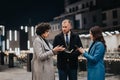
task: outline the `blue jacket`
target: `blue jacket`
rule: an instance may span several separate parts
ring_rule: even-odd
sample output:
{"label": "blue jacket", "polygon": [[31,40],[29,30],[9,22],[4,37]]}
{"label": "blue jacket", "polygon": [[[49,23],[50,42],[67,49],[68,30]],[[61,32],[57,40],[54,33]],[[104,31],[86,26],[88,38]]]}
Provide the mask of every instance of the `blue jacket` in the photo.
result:
{"label": "blue jacket", "polygon": [[104,63],[104,59],[105,49],[106,51],[105,47],[102,42],[98,41],[96,41],[89,51],[89,52],[84,51],[86,52],[82,55],[87,59],[87,66],[88,74],[87,77],[88,75],[88,80],[105,80],[105,70]]}

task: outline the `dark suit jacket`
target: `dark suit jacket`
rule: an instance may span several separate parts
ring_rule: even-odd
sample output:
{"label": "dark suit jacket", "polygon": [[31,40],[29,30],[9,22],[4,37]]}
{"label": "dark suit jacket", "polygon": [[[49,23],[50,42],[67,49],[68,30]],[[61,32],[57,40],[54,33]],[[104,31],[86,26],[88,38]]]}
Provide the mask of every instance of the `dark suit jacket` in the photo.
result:
{"label": "dark suit jacket", "polygon": [[[63,51],[58,53],[57,58],[57,65],[58,69],[66,69],[67,64],[66,66],[67,63],[69,65],[71,69],[77,69],[78,65],[78,56],[81,54],[77,51],[76,50],[76,44],[78,47],[82,47],[82,44],[80,39],[78,35],[73,33],[74,32],[71,32],[70,39],[70,45],[69,49],[71,50],[71,49],[75,50],[71,53],[67,53]],[[64,36],[63,32],[62,34],[61,32],[60,34],[56,35],[54,40],[53,43],[53,47],[57,46],[58,45],[63,45],[63,47],[66,47]]]}

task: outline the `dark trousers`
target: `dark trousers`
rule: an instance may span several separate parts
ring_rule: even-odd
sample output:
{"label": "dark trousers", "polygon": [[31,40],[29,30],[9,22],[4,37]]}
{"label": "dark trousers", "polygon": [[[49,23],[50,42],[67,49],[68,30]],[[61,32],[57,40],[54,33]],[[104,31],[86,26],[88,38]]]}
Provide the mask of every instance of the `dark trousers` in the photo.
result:
{"label": "dark trousers", "polygon": [[70,80],[77,80],[77,69],[70,69],[69,65],[67,65],[67,69],[66,70],[62,70],[58,69],[59,76],[59,80],[67,80],[67,76],[69,79]]}

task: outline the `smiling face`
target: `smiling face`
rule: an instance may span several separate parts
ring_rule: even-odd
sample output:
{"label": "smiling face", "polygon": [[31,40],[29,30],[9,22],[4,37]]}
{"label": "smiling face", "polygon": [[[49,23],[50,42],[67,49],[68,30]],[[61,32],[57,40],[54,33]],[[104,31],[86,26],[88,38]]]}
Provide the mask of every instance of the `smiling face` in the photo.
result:
{"label": "smiling face", "polygon": [[69,20],[64,20],[62,23],[62,30],[64,34],[65,34],[69,32],[71,28],[71,24]]}

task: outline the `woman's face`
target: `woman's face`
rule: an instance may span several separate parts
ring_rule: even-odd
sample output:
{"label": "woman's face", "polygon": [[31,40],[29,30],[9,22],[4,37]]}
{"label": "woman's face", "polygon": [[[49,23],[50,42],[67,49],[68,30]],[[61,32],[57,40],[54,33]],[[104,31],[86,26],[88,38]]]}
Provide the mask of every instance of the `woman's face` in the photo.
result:
{"label": "woman's face", "polygon": [[49,35],[49,30],[45,31],[41,36],[44,38],[47,38]]}
{"label": "woman's face", "polygon": [[90,39],[93,40],[93,36],[91,30],[90,33]]}

